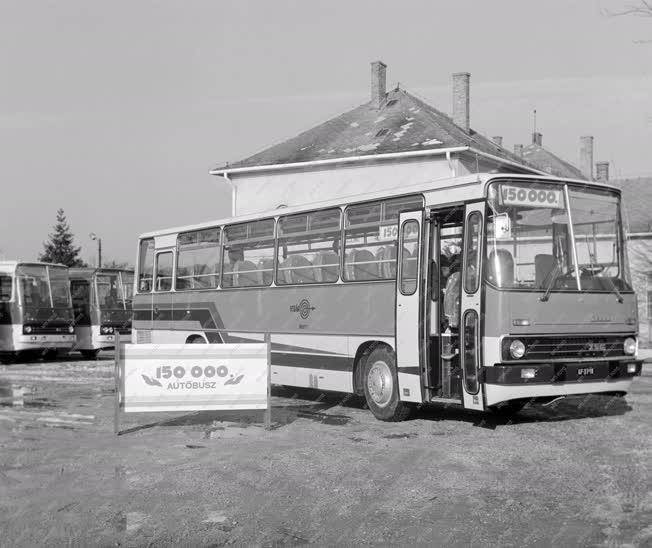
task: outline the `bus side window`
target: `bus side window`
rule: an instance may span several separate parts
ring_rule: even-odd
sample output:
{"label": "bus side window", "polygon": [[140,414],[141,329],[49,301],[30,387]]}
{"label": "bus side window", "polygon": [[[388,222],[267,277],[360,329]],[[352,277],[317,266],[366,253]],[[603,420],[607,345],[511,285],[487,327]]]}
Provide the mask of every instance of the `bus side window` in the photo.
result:
{"label": "bus side window", "polygon": [[480,254],[479,252],[481,239],[482,217],[479,212],[472,212],[469,217],[467,223],[467,228],[465,236],[465,267],[466,269],[464,283],[464,290],[469,294],[474,293],[478,290],[479,284],[479,270]]}
{"label": "bus side window", "polygon": [[339,262],[341,209],[330,209],[304,214],[300,214],[279,218],[279,241],[277,263],[277,281],[278,285],[291,284],[332,283],[337,281],[339,277]]}
{"label": "bus side window", "polygon": [[12,277],[7,275],[0,275],[0,302],[7,302],[11,300],[12,292]]}
{"label": "bus side window", "polygon": [[271,285],[272,281],[274,249],[275,245],[274,234],[275,222],[273,218],[263,220],[237,224],[226,227],[224,231],[222,287],[247,287]]}
{"label": "bus side window", "polygon": [[172,290],[173,268],[173,252],[163,252],[157,254],[156,263],[156,279],[155,290],[160,292]]}
{"label": "bus side window", "polygon": [[138,291],[142,293],[147,293],[152,291],[153,260],[154,254],[154,239],[145,239],[140,242],[139,258],[138,287]]}
{"label": "bus side window", "polygon": [[[345,212],[345,249],[343,277],[345,281],[396,279],[398,220],[399,212],[421,208],[423,204],[422,196],[408,196],[376,202],[359,204],[348,207]],[[413,250],[408,250],[411,256]]]}
{"label": "bus side window", "polygon": [[177,257],[176,290],[207,289],[217,288],[219,284],[220,268],[220,228],[214,228],[180,234],[177,239]]}

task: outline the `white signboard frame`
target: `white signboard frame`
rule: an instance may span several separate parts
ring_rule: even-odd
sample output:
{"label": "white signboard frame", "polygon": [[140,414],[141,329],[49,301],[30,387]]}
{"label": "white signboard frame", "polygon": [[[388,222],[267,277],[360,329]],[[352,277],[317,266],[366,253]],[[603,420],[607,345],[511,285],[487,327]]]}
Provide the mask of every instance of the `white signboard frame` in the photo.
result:
{"label": "white signboard frame", "polygon": [[265,409],[265,427],[269,430],[271,422],[271,348],[270,335],[266,334],[264,343],[194,345],[190,344],[120,344],[118,336],[115,347],[115,432],[119,434],[120,410],[126,413],[149,412],[181,412],[215,410],[242,410]]}

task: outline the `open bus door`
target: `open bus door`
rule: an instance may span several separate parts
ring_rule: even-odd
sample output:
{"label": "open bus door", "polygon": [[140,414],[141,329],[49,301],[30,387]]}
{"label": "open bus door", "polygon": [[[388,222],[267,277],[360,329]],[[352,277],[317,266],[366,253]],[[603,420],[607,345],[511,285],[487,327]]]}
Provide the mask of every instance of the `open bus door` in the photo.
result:
{"label": "open bus door", "polygon": [[460,313],[460,356],[463,379],[463,402],[466,409],[484,410],[483,386],[479,374],[481,362],[482,337],[481,330],[482,316],[481,311],[482,259],[482,249],[484,218],[484,202],[478,202],[473,204],[466,204],[463,242],[463,266],[461,284]]}
{"label": "open bus door", "polygon": [[423,278],[423,257],[424,253],[422,243],[423,238],[424,214],[422,210],[399,213],[399,221],[396,296],[396,357],[398,369],[398,380],[400,401],[422,402],[422,390],[421,373],[424,362],[425,344],[424,326],[421,294],[425,286]]}

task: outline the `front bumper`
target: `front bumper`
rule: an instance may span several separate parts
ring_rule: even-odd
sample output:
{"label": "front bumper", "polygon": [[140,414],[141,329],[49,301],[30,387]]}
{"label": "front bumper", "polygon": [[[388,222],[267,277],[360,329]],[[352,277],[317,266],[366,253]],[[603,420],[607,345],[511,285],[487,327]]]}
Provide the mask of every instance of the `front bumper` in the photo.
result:
{"label": "front bumper", "polygon": [[62,348],[60,349],[72,348],[76,340],[75,334],[63,335],[55,335],[25,334],[18,337],[16,341],[16,350],[21,350],[41,348]]}
{"label": "front bumper", "polygon": [[[499,364],[489,367],[482,367],[480,372],[482,381],[488,384],[499,385],[517,385],[575,383],[617,380],[626,380],[641,375],[643,361],[634,359],[629,360],[584,362],[578,363],[531,363],[503,365]],[[634,372],[628,371],[628,365],[630,369],[634,368]],[[529,370],[526,375],[524,370]]]}

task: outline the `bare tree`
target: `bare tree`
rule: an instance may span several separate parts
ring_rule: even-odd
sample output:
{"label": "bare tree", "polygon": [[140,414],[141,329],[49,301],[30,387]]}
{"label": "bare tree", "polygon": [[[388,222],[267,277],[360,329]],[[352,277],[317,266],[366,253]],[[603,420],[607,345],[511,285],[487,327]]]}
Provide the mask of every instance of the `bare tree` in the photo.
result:
{"label": "bare tree", "polygon": [[627,4],[621,11],[615,12],[607,12],[613,16],[624,16],[629,15],[641,17],[652,17],[652,0],[639,0],[637,4]]}

